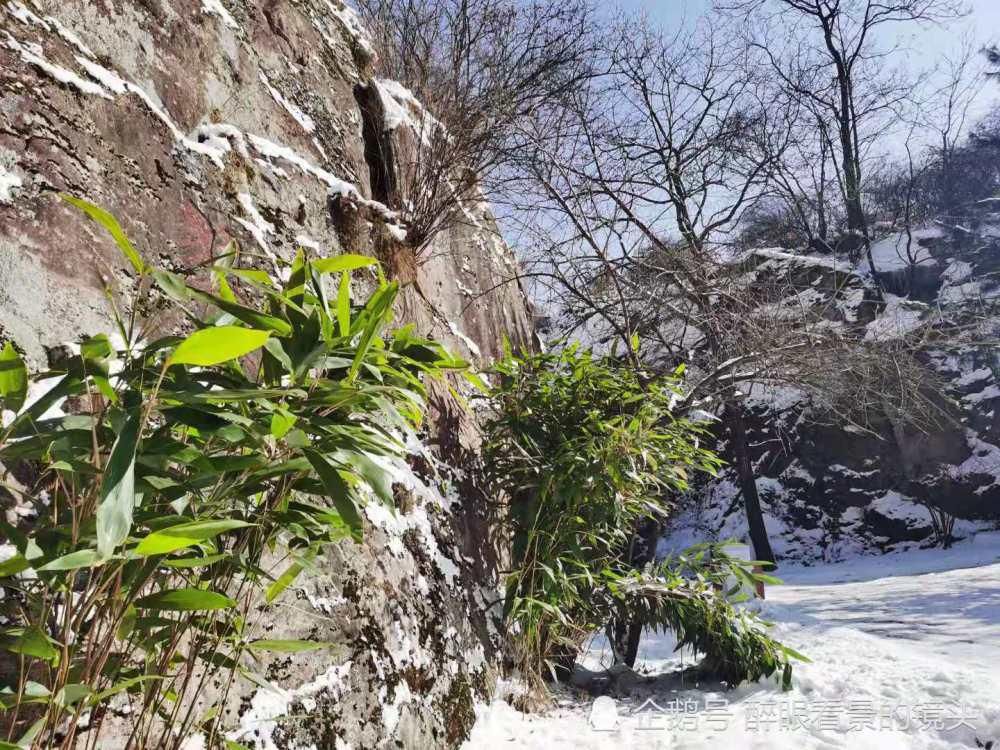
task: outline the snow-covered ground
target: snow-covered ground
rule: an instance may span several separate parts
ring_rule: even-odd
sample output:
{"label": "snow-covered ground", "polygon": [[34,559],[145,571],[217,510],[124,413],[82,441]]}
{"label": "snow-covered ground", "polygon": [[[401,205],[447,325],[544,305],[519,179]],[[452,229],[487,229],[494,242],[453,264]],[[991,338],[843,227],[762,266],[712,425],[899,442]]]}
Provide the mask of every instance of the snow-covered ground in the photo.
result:
{"label": "snow-covered ground", "polygon": [[[784,694],[772,680],[724,692],[681,687],[617,700],[615,728],[599,732],[592,723],[608,726],[614,718],[608,696],[595,700],[587,694],[561,693],[558,708],[544,716],[522,714],[500,701],[479,708],[479,718],[465,750],[504,748],[515,750],[717,748],[785,750],[815,749],[946,750],[976,747],[976,742],[1000,739],[1000,533],[989,533],[956,545],[952,550],[917,550],[811,567],[781,567],[785,586],[768,588],[768,601],[758,604],[764,616],[774,621],[776,637],[812,658],[812,663],[795,665],[794,689]],[[645,634],[638,669],[657,673],[692,663],[693,659],[675,654],[670,636]],[[599,640],[588,655],[589,667],[598,667],[603,655]]]}

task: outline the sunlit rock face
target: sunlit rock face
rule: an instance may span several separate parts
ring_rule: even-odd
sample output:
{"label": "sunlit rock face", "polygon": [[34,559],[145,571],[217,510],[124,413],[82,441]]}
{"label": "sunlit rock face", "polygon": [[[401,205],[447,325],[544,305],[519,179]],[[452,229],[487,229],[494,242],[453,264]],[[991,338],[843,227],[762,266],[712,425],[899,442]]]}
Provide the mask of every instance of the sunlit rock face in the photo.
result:
{"label": "sunlit rock face", "polygon": [[[820,561],[942,542],[935,522],[944,515],[955,519],[954,537],[965,538],[1000,524],[1000,360],[995,342],[1000,331],[1000,201],[989,200],[965,207],[960,216],[905,231],[883,231],[871,247],[885,301],[877,301],[867,259],[855,265],[831,256],[812,256],[772,250],[751,251],[745,262],[749,278],[788,288],[788,297],[774,302],[799,315],[808,308],[839,334],[892,347],[910,348],[925,371],[925,384],[937,413],[921,415],[915,424],[872,411],[862,424],[852,424],[843,414],[825,412],[794,386],[753,384],[749,390],[751,446],[767,528],[779,559]],[[726,468],[719,481],[707,483],[678,518],[661,545],[662,552],[708,537],[741,539],[746,533],[745,515],[735,477]],[[837,373],[842,363],[829,361],[830,372]]]}
{"label": "sunlit rock face", "polygon": [[[360,24],[340,0],[249,2],[245,0],[4,0],[0,5],[0,340],[11,340],[36,368],[82,334],[112,329],[106,287],[133,292],[131,271],[104,232],[57,199],[60,190],[82,196],[114,213],[147,261],[196,278],[236,241],[244,258],[267,271],[302,248],[321,256],[349,252],[375,255],[404,286],[396,315],[481,367],[498,355],[502,334],[530,346],[530,319],[522,291],[510,280],[515,260],[498,237],[489,207],[482,203],[462,206],[461,217],[415,256],[395,210],[403,199],[394,186],[395,159],[417,147],[418,104],[396,83],[376,80],[378,62]],[[398,516],[371,506],[365,543],[332,548],[317,574],[254,615],[262,638],[318,638],[339,648],[273,660],[258,669],[271,688],[243,682],[220,709],[219,732],[250,747],[411,748],[456,747],[473,722],[472,704],[491,690],[497,636],[487,609],[496,598],[495,561],[476,464],[478,432],[475,420],[444,383],[432,387],[426,431],[412,439],[412,461],[395,469]],[[101,748],[122,745],[129,721],[124,715],[107,718]],[[169,331],[180,322],[169,314],[158,314],[154,325]],[[212,685],[195,711],[207,711],[221,685]]]}

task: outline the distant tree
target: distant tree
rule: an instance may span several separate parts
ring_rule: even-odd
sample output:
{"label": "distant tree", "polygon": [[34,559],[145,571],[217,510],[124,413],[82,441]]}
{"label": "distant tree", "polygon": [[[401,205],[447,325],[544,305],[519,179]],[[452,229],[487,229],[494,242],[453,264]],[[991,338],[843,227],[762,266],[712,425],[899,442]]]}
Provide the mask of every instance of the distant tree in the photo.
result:
{"label": "distant tree", "polygon": [[[857,259],[864,249],[872,266],[869,230],[863,204],[865,142],[873,119],[890,111],[912,88],[912,82],[902,80],[886,65],[891,49],[883,46],[881,28],[902,23],[942,22],[962,15],[965,6],[957,0],[719,0],[717,8],[742,15],[753,32],[754,45],[766,52],[789,95],[807,100],[815,111],[830,122],[839,156],[837,164],[845,209],[850,254]],[[783,40],[777,42],[773,37],[780,34]]]}

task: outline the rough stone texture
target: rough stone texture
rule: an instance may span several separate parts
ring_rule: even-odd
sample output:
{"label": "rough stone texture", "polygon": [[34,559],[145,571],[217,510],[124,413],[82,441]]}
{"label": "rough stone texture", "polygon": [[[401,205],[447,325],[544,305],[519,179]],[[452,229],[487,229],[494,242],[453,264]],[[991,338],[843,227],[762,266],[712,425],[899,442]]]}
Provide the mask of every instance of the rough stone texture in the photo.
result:
{"label": "rough stone texture", "polygon": [[[326,256],[346,251],[378,255],[404,284],[397,315],[480,365],[497,355],[502,332],[521,344],[531,341],[530,319],[522,291],[508,280],[514,264],[485,205],[466,206],[463,221],[440,234],[419,256],[393,236],[391,208],[405,198],[385,191],[393,150],[413,148],[417,140],[405,124],[390,131],[358,102],[373,101],[375,60],[340,0],[40,0],[0,3],[0,339],[12,339],[33,366],[43,365],[52,347],[111,326],[105,286],[131,287],[129,269],[105,233],[55,197],[57,190],[83,196],[114,213],[147,260],[194,277],[236,239],[245,260],[267,268],[273,257],[291,258],[299,244]],[[438,506],[399,490],[399,501],[409,511],[400,522],[372,526],[363,545],[335,547],[325,562],[326,575],[308,581],[279,605],[260,610],[261,630],[271,637],[315,637],[339,644],[339,651],[274,661],[267,669],[295,720],[248,724],[268,697],[249,685],[226,707],[220,720],[225,727],[250,726],[241,743],[322,748],[455,747],[472,724],[472,700],[489,692],[494,646],[485,612],[492,571],[482,495],[473,469],[478,436],[475,421],[445,386],[434,387],[427,443],[461,472],[438,468],[452,502]],[[384,148],[365,142],[366,127]],[[434,460],[416,461],[426,475]]]}
{"label": "rough stone texture", "polygon": [[[932,375],[942,411],[951,416],[924,431],[883,418],[874,420],[867,432],[834,417],[818,415],[803,394],[791,388],[751,389],[750,445],[768,530],[778,559],[835,560],[859,552],[875,552],[937,541],[930,508],[956,517],[955,536],[965,536],[1000,524],[1000,364],[995,343],[1000,325],[1000,285],[996,276],[1000,254],[1000,199],[967,208],[960,226],[925,227],[912,247],[917,264],[880,272],[889,303],[876,304],[870,279],[849,269],[843,261],[762,250],[747,260],[748,271],[786,282],[789,288],[813,290],[810,304],[844,335],[898,340],[920,324],[934,331],[920,358]],[[743,537],[746,533],[745,513],[735,479],[727,468],[719,481],[710,483],[668,533],[666,545],[679,546],[694,536]],[[787,299],[788,305],[801,304],[801,297]]]}

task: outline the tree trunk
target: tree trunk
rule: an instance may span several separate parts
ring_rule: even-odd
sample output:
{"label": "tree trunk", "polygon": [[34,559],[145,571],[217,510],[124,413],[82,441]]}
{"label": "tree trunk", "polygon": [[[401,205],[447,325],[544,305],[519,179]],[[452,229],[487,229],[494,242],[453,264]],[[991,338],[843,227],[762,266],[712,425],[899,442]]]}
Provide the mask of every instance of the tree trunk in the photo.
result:
{"label": "tree trunk", "polygon": [[771,563],[771,570],[776,568],[774,555],[767,534],[762,512],[759,494],[756,486],[755,477],[749,454],[749,450],[743,413],[740,407],[731,402],[726,405],[725,413],[727,426],[735,462],[739,484],[744,501],[750,538],[755,559]]}
{"label": "tree trunk", "polygon": [[[615,660],[633,668],[636,661],[643,623],[623,607],[607,631]],[[656,545],[661,527],[657,520],[646,520],[636,531],[629,549],[628,562],[635,568],[641,568],[654,560]]]}

